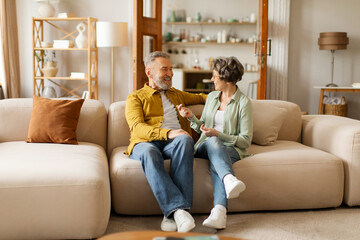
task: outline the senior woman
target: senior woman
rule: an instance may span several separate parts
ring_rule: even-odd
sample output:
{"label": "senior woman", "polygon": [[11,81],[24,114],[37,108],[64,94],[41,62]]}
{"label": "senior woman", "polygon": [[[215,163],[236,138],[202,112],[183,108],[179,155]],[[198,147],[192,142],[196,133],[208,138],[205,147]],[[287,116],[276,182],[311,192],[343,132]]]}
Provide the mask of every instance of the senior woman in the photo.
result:
{"label": "senior woman", "polygon": [[202,225],[217,229],[222,229],[226,228],[226,216],[228,199],[237,198],[241,192],[245,190],[245,184],[234,175],[232,164],[248,156],[247,149],[250,146],[252,138],[252,114],[251,103],[247,96],[241,92],[236,83],[241,80],[244,73],[244,68],[237,58],[233,57],[219,57],[214,60],[213,65],[213,75],[211,80],[214,82],[215,90],[209,94],[200,120],[187,108],[180,105],[177,106],[181,116],[189,119],[191,123],[191,127],[201,135],[195,146],[195,157],[204,158],[210,160],[210,169],[214,191],[214,206],[209,216]]}

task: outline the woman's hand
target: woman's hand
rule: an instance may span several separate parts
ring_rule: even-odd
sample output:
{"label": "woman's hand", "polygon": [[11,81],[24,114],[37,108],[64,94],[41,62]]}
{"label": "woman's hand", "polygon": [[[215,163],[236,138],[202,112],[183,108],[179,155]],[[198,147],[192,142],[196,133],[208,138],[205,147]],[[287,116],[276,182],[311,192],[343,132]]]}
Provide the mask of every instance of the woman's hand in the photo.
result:
{"label": "woman's hand", "polygon": [[200,130],[204,133],[206,137],[218,136],[218,131],[213,128],[208,128],[203,125],[205,124],[202,124],[200,128]]}
{"label": "woman's hand", "polygon": [[191,110],[187,108],[182,106],[182,104],[180,104],[176,106],[181,116],[185,118],[192,118],[193,116],[193,114]]}

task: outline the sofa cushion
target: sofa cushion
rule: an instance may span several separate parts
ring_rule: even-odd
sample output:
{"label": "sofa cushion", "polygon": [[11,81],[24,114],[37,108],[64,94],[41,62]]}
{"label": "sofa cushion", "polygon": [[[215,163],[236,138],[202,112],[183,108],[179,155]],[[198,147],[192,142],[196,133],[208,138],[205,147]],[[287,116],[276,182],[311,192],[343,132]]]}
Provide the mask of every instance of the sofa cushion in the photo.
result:
{"label": "sofa cushion", "polygon": [[[0,142],[17,141],[24,141],[27,137],[32,110],[33,100],[32,98],[22,98],[18,99],[15,98],[11,99],[0,100]],[[81,109],[79,120],[76,133],[78,141],[94,143],[106,148],[107,126],[107,113],[104,104],[98,100],[86,99]]]}
{"label": "sofa cushion", "polygon": [[[301,138],[301,128],[302,124],[301,115],[301,111],[298,105],[287,101],[275,100],[252,100],[253,104],[253,112],[256,112],[258,108],[269,112],[268,107],[274,106],[285,110],[284,118],[277,136],[277,140],[284,140],[295,141],[300,142]],[[112,152],[116,147],[125,146],[129,145],[130,133],[129,128],[126,121],[125,115],[125,111],[126,101],[120,101],[111,104],[109,108],[108,117],[108,141],[107,148],[108,156],[110,156]],[[204,105],[191,105],[187,106],[192,110],[195,115],[201,115]],[[266,114],[267,117],[271,116],[271,112]]]}
{"label": "sofa cushion", "polygon": [[[277,140],[274,145],[268,146],[251,145],[248,151],[253,155],[237,162],[233,166],[236,175],[239,179],[243,180],[247,187],[244,193],[238,198],[229,200],[229,212],[260,210],[303,209],[310,208],[319,208],[334,207],[340,205],[342,201],[344,178],[342,160],[335,156],[317,149],[311,148],[296,142]],[[110,172],[112,192],[112,205],[115,211],[120,214],[161,214],[160,209],[143,172],[140,161],[131,159],[123,153],[127,146],[115,148],[110,158]],[[207,213],[212,209],[213,190],[211,177],[209,171],[209,161],[205,159],[195,158],[194,163],[194,199],[192,213]],[[165,160],[165,169],[169,172],[170,161]]]}
{"label": "sofa cushion", "polygon": [[107,158],[104,149],[96,144],[81,142],[77,145],[40,143],[28,144],[22,141],[0,143],[0,211],[5,220],[0,225],[1,239],[11,239],[25,236],[30,239],[90,239],[102,235],[106,229],[110,213],[110,189]]}
{"label": "sofa cushion", "polygon": [[84,99],[74,100],[54,100],[37,96],[33,96],[33,107],[29,126],[28,135],[26,142],[31,143],[55,143],[78,144],[76,135],[76,131],[80,114],[80,111],[84,101]]}
{"label": "sofa cushion", "polygon": [[252,101],[253,111],[253,137],[252,142],[261,145],[273,145],[277,139],[279,131],[285,119],[286,109],[279,107],[275,105],[267,104],[263,101]]}

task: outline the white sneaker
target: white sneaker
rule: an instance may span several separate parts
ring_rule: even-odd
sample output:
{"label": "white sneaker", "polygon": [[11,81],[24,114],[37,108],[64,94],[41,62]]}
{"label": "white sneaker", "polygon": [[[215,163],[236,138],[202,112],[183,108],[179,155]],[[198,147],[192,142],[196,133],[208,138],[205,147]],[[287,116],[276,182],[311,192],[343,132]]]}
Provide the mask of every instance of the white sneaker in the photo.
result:
{"label": "white sneaker", "polygon": [[165,215],[161,223],[161,230],[164,231],[170,232],[171,231],[177,231],[177,227],[175,221],[172,219],[166,218]]}
{"label": "white sneaker", "polygon": [[174,214],[174,219],[176,223],[178,233],[179,232],[188,232],[194,228],[195,226],[195,222],[192,216],[187,211],[180,209],[178,210],[176,210]]}
{"label": "white sneaker", "polygon": [[229,174],[225,176],[223,180],[227,197],[228,199],[237,198],[241,192],[243,192],[246,188],[245,184],[241,181],[237,179],[234,175],[230,174]]}
{"label": "white sneaker", "polygon": [[[204,226],[216,229],[225,229],[226,227],[226,220],[227,218],[226,213],[226,209],[224,206],[220,205],[216,205],[211,211],[211,213],[208,218],[204,220],[203,224]],[[221,207],[218,207],[219,206]]]}

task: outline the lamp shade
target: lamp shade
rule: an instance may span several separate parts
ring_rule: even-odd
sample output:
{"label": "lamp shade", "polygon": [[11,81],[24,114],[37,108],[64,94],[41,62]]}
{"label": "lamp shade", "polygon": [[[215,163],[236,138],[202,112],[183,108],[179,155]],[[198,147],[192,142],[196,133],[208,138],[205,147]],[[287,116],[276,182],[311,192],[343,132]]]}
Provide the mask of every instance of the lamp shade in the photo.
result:
{"label": "lamp shade", "polygon": [[127,46],[128,44],[128,24],[124,22],[107,22],[101,21],[96,23],[96,28],[97,28],[96,32],[97,46],[100,47],[114,47]]}
{"label": "lamp shade", "polygon": [[320,36],[318,39],[318,43],[320,50],[339,50],[346,49],[349,42],[349,39],[346,32],[322,32],[321,34],[320,32]]}

